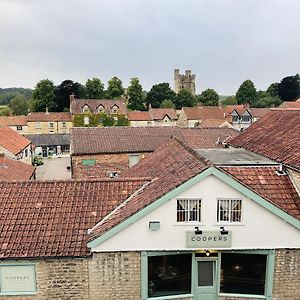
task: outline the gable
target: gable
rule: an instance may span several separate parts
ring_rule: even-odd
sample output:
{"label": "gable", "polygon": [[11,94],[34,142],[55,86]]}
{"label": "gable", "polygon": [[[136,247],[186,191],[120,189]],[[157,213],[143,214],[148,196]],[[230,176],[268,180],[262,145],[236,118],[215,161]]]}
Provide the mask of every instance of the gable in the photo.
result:
{"label": "gable", "polygon": [[[209,209],[205,215],[211,217],[204,226],[206,231],[208,229],[218,230],[221,225],[216,223],[215,211],[217,203],[215,199],[226,198],[242,199],[250,208],[253,203],[255,207],[248,210],[249,215],[253,218],[247,217],[252,221],[236,227],[236,224],[230,225],[231,230],[238,232],[240,237],[249,236],[247,232],[254,234],[261,235],[263,229],[268,230],[262,241],[268,242],[268,247],[280,247],[285,243],[285,247],[295,246],[292,239],[290,241],[290,235],[286,235],[288,230],[293,236],[298,237],[295,241],[299,240],[300,221],[294,218],[270,203],[232,178],[213,167],[199,174],[172,191],[168,193],[145,208],[105,233],[88,244],[92,251],[102,251],[103,247],[107,250],[111,247],[118,247],[113,242],[124,230],[124,234],[131,227],[138,231],[142,230],[141,228],[147,232],[147,223],[150,219],[145,223],[138,223],[143,219],[151,217],[153,222],[162,214],[152,215],[157,209],[162,208],[177,197],[189,197],[189,195],[183,193],[192,193],[193,189],[199,191],[199,197],[196,193],[196,198],[203,198],[206,202],[210,201]],[[162,226],[168,223],[161,232],[165,232],[168,236],[172,236],[176,240],[178,235],[182,229],[173,229],[185,225],[169,224],[163,217],[160,221]],[[250,241],[245,241],[242,243],[236,243],[232,246],[236,248],[243,247],[256,248],[263,247],[262,243],[258,245]],[[171,245],[177,249],[184,249],[183,244],[183,239],[180,244]],[[136,244],[137,249],[143,249],[143,245]],[[154,241],[152,247],[160,247]],[[171,210],[166,210],[165,215],[168,215]],[[193,231],[195,225],[193,224],[190,229]],[[259,221],[260,226],[254,225]],[[219,195],[211,196],[215,193]],[[271,222],[266,222],[266,218]],[[141,224],[137,228],[136,224]],[[261,217],[257,218],[261,213]],[[143,236],[139,236],[143,240]],[[268,240],[264,239],[268,236]],[[108,244],[112,241],[112,245]],[[133,247],[133,243],[129,243]]]}

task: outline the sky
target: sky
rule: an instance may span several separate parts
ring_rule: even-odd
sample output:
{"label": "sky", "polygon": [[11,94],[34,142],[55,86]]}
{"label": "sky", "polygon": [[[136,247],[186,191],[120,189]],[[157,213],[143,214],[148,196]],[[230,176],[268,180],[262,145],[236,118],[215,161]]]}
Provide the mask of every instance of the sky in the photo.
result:
{"label": "sky", "polygon": [[174,69],[179,68],[182,74],[188,68],[196,75],[196,88],[198,93],[208,88],[213,88],[220,94],[227,95],[234,94],[244,80],[251,79],[258,89],[264,90],[273,82],[278,82],[284,77],[294,75],[300,72],[300,27],[299,23],[300,1],[296,0],[41,0],[0,0],[0,87],[22,87],[33,88],[39,80],[47,78],[58,84],[67,78],[84,84],[88,78],[98,77],[105,83],[114,76],[119,77],[127,87],[131,77],[138,77],[144,89],[149,90],[155,83],[168,82],[174,88]]}

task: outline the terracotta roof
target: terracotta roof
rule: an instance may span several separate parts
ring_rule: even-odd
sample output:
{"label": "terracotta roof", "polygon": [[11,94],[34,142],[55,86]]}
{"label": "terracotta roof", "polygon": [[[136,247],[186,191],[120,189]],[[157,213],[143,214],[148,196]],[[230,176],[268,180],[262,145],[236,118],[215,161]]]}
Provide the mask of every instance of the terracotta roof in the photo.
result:
{"label": "terracotta roof", "polygon": [[87,230],[92,227],[102,218],[144,184],[146,180],[140,179],[135,179],[125,180],[80,181],[48,182],[31,181],[27,182],[0,182],[0,258],[61,257],[71,256],[76,257],[81,257],[89,254],[86,243],[88,238]]}
{"label": "terracotta roof", "polygon": [[286,101],[282,103],[279,107],[280,108],[299,108],[300,110],[300,101],[298,100],[296,101]]}
{"label": "terracotta roof", "polygon": [[241,147],[260,154],[272,159],[278,162],[286,164],[296,168],[300,170],[300,110],[272,109],[266,115],[252,125],[238,136],[229,141],[229,144],[235,147]]}
{"label": "terracotta roof", "polygon": [[203,128],[207,128],[222,127],[233,128],[231,124],[227,121],[226,120],[212,119],[206,119],[208,120],[204,120],[199,126]]}
{"label": "terracotta roof", "polygon": [[131,111],[133,112],[128,112],[128,120],[131,121],[152,121],[152,118],[149,112],[150,111]]}
{"label": "terracotta roof", "polygon": [[191,149],[180,142],[176,139],[172,139],[129,170],[121,173],[120,177],[152,177],[154,180],[143,188],[140,192],[123,205],[115,210],[110,216],[98,224],[92,231],[91,237],[94,238],[99,235],[118,224],[156,200],[168,192],[174,189],[189,179],[193,177],[208,167],[204,160],[197,159],[197,154]]}
{"label": "terracotta roof", "polygon": [[252,116],[253,117],[257,118],[261,118],[262,117],[268,113],[270,109],[268,108],[250,108],[249,110]]}
{"label": "terracotta roof", "polygon": [[231,137],[237,136],[239,132],[233,129],[225,128],[189,128],[167,127],[129,127],[83,128],[72,128],[70,134],[71,154],[89,154],[112,153],[152,152],[167,141],[171,139],[171,137],[175,136],[186,143],[193,148],[197,149],[208,148],[218,148],[222,147],[221,142]]}
{"label": "terracotta roof", "polygon": [[52,122],[61,121],[72,122],[72,118],[70,113],[68,112],[47,112],[49,113],[41,112],[32,112],[28,114],[27,118],[29,122],[39,121],[43,122],[44,121]]}
{"label": "terracotta roof", "polygon": [[221,107],[213,106],[199,106],[195,107],[183,107],[182,109],[184,112],[188,120],[201,120],[214,119],[225,120],[226,112],[226,110]]}
{"label": "terracotta roof", "polygon": [[223,170],[242,183],[267,200],[273,204],[286,212],[296,218],[300,219],[300,199],[299,195],[295,189],[288,175],[279,175],[275,172],[278,171],[278,167],[222,167]]}
{"label": "terracotta roof", "polygon": [[21,116],[0,116],[0,126],[26,126],[27,124],[27,116],[19,115]]}
{"label": "terracotta roof", "polygon": [[75,99],[70,101],[70,110],[72,114],[80,114],[82,113],[82,109],[85,105],[89,106],[90,109],[92,114],[98,114],[98,108],[99,106],[103,106],[104,110],[107,114],[111,114],[110,108],[111,109],[114,105],[118,106],[119,112],[117,113],[122,114],[127,114],[127,110],[124,99]]}
{"label": "terracotta roof", "polygon": [[31,143],[32,142],[12,129],[8,127],[0,127],[0,146],[1,146],[13,154],[16,155],[19,153]]}
{"label": "terracotta roof", "polygon": [[151,108],[149,111],[154,121],[155,120],[163,120],[163,119],[166,115],[172,120],[176,120],[178,119],[177,114],[175,110],[176,109],[168,108]]}
{"label": "terracotta roof", "polygon": [[19,181],[26,180],[30,180],[34,173],[36,168],[26,163],[8,158],[3,155],[0,155],[0,181],[12,181],[16,180]]}

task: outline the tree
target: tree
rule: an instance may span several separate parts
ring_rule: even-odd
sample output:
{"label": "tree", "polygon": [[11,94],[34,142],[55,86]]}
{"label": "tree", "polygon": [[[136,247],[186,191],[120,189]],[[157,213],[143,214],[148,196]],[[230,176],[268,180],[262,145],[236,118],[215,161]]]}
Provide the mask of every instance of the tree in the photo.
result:
{"label": "tree", "polygon": [[203,104],[203,105],[210,106],[218,106],[219,102],[219,96],[217,92],[213,89],[206,89],[197,97],[197,101]]}
{"label": "tree", "polygon": [[223,102],[222,100],[222,105],[234,105],[238,104],[237,100],[235,96],[231,96],[227,97]]}
{"label": "tree", "polygon": [[118,115],[117,119],[116,126],[129,126],[129,122],[126,116],[122,115]]}
{"label": "tree", "polygon": [[298,74],[294,75],[296,76],[291,76],[283,78],[279,84],[278,87],[278,94],[282,101],[293,101],[298,100],[296,99],[300,97],[300,79]]}
{"label": "tree", "polygon": [[190,91],[185,89],[183,89],[179,91],[174,100],[174,103],[177,109],[181,109],[183,107],[190,107],[195,106],[196,103],[196,99]]}
{"label": "tree", "polygon": [[275,107],[279,106],[282,102],[282,100],[278,97],[272,97],[268,95],[267,96],[257,99],[256,101],[252,103],[252,107],[261,108],[271,107]]}
{"label": "tree", "polygon": [[149,107],[150,103],[152,107],[156,108],[160,107],[160,104],[165,100],[170,100],[174,102],[176,95],[174,91],[170,88],[169,83],[161,83],[154,85],[149,92],[146,97],[146,102]]}
{"label": "tree", "polygon": [[8,105],[14,115],[27,115],[28,111],[28,102],[24,96],[19,95],[10,101],[9,105]]}
{"label": "tree", "polygon": [[57,87],[56,92],[56,97],[55,101],[56,101],[55,111],[64,111],[69,109],[70,105],[70,94],[74,94],[76,98],[81,98],[85,96],[85,88],[81,84],[77,82],[73,82],[72,80],[65,80]]}
{"label": "tree", "polygon": [[32,100],[31,106],[34,111],[45,111],[45,110],[47,106],[49,110],[53,110],[55,107],[55,88],[54,84],[51,80],[47,79],[45,79],[38,82],[33,92],[32,96],[33,102]]}
{"label": "tree", "polygon": [[175,109],[175,104],[170,100],[165,100],[160,104],[160,108],[171,108]]}
{"label": "tree", "polygon": [[238,102],[238,104],[242,104],[249,103],[250,105],[254,102],[255,102],[257,98],[257,94],[256,89],[252,81],[250,80],[245,80],[240,86],[236,94],[236,98]]}
{"label": "tree", "polygon": [[138,78],[132,78],[130,82],[130,84],[127,90],[128,104],[128,108],[132,110],[145,110],[144,95],[143,90]]}
{"label": "tree", "polygon": [[91,78],[93,79],[88,79],[85,85],[85,89],[86,97],[90,99],[101,99],[105,97],[104,89],[104,85],[99,78]]}
{"label": "tree", "polygon": [[106,91],[106,97],[110,99],[112,99],[120,97],[124,94],[124,89],[122,85],[122,81],[117,77],[114,77],[108,81],[108,87]]}
{"label": "tree", "polygon": [[11,111],[9,107],[4,105],[0,105],[0,116],[7,116],[11,115]]}
{"label": "tree", "polygon": [[267,89],[266,92],[267,92],[269,96],[274,97],[278,97],[278,88],[279,84],[278,82],[274,82],[276,83],[272,83]]}

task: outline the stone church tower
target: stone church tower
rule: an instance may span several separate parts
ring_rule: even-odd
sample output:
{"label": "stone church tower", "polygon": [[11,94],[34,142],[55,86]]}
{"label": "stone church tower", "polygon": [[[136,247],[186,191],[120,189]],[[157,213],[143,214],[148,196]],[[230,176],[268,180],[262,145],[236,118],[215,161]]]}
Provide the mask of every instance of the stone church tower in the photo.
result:
{"label": "stone church tower", "polygon": [[180,90],[185,89],[191,91],[191,92],[194,96],[196,91],[195,85],[195,81],[196,77],[195,74],[191,74],[191,70],[186,70],[184,75],[179,73],[179,69],[175,69],[174,72],[175,90],[175,91],[177,94]]}

